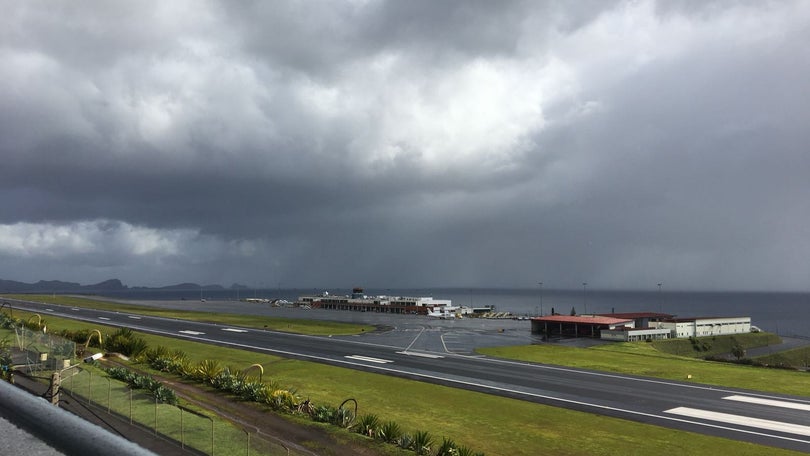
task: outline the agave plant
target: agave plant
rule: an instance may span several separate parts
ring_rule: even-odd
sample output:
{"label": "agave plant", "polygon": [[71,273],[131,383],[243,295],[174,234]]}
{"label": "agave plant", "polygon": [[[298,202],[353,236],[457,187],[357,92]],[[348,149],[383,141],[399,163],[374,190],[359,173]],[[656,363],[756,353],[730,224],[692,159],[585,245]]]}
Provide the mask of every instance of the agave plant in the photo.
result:
{"label": "agave plant", "polygon": [[430,454],[433,443],[432,436],[426,431],[416,431],[413,436],[413,443],[411,449],[415,451],[417,455],[426,455]]}
{"label": "agave plant", "polygon": [[218,361],[212,360],[203,360],[198,364],[194,378],[202,382],[212,385],[214,380],[223,370]]}
{"label": "agave plant", "polygon": [[314,421],[319,422],[328,423],[332,423],[334,422],[337,409],[327,405],[325,405],[316,407],[311,415]]}
{"label": "agave plant", "polygon": [[244,382],[242,386],[241,390],[239,394],[242,399],[246,401],[257,402],[261,402],[263,399],[263,394],[264,384],[257,382]]}
{"label": "agave plant", "polygon": [[335,413],[333,422],[331,423],[337,426],[344,427],[349,427],[352,423],[354,421],[355,415],[353,410],[346,408],[338,408]]}
{"label": "agave plant", "polygon": [[389,443],[396,443],[402,435],[402,431],[400,427],[396,422],[392,421],[388,421],[384,423],[377,429],[375,437],[379,440]]}
{"label": "agave plant", "polygon": [[454,441],[443,436],[443,440],[437,451],[436,456],[457,456],[458,452]]}
{"label": "agave plant", "polygon": [[375,435],[376,431],[379,426],[379,419],[376,415],[372,414],[367,414],[360,417],[357,421],[356,428],[358,433],[371,437]]}
{"label": "agave plant", "polygon": [[397,444],[400,448],[407,449],[411,449],[413,445],[413,437],[409,434],[405,433],[400,436],[400,437],[397,443]]}
{"label": "agave plant", "polygon": [[475,452],[472,450],[466,447],[461,446],[456,448],[457,453],[457,456],[484,456],[484,452]]}

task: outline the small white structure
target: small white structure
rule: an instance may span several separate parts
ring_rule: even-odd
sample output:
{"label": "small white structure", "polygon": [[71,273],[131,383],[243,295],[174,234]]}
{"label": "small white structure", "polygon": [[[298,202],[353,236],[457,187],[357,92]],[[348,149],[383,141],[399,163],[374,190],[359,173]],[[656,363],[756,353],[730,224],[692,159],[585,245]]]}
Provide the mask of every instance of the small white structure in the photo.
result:
{"label": "small white structure", "polygon": [[625,328],[621,328],[606,330],[602,330],[600,335],[601,339],[619,341],[624,341],[631,342],[636,341],[653,340],[668,339],[672,337],[672,333],[670,329],[649,328],[633,328],[627,327]]}
{"label": "small white structure", "polygon": [[747,333],[751,332],[751,317],[697,317],[695,318],[681,318],[660,322],[659,327],[668,329],[672,331],[674,337],[678,338],[699,337],[735,334]]}

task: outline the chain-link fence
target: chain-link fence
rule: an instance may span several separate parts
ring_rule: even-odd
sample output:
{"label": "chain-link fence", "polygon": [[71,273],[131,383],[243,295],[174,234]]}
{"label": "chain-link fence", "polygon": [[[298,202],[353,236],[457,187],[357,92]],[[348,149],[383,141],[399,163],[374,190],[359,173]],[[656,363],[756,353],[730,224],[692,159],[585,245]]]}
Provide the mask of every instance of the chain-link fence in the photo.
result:
{"label": "chain-link fence", "polygon": [[61,385],[61,394],[66,394],[83,405],[105,412],[112,418],[125,421],[139,426],[160,437],[192,452],[210,455],[293,455],[302,454],[290,450],[281,442],[258,432],[238,427],[208,411],[160,403],[154,397],[139,390],[133,390],[127,384],[88,370],[75,368],[64,372]]}

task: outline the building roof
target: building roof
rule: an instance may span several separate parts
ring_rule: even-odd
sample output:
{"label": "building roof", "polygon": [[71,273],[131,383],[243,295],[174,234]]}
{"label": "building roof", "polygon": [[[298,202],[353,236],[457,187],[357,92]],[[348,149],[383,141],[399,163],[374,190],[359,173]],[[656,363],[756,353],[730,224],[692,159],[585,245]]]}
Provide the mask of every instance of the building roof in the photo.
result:
{"label": "building roof", "polygon": [[674,315],[664,313],[650,312],[631,312],[629,313],[620,313],[598,314],[600,316],[616,318],[628,319],[651,318],[673,318]]}
{"label": "building roof", "polygon": [[551,316],[535,317],[531,319],[534,321],[564,323],[590,324],[599,325],[616,325],[626,323],[633,323],[632,319],[613,318],[602,316],[576,316],[552,315]]}
{"label": "building roof", "polygon": [[718,316],[712,317],[702,317],[693,317],[671,318],[666,321],[673,322],[693,322],[701,320],[721,320],[744,319],[750,319],[750,317],[716,317]]}

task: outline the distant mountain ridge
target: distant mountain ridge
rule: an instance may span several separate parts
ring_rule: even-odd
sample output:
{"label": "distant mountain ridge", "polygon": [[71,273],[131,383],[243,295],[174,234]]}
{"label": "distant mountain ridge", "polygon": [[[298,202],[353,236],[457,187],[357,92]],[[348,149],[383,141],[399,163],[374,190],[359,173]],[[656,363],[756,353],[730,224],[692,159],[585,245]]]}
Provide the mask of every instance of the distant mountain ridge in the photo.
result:
{"label": "distant mountain ridge", "polygon": [[[194,283],[183,283],[161,287],[129,287],[125,285],[118,279],[110,279],[96,284],[84,285],[73,282],[67,282],[56,280],[41,280],[35,283],[28,283],[10,280],[0,279],[0,293],[52,293],[57,292],[94,293],[104,291],[147,290],[225,290],[225,287],[217,284],[205,285],[201,285]],[[243,285],[233,284],[231,288],[244,288]]]}

